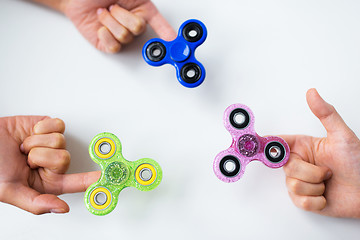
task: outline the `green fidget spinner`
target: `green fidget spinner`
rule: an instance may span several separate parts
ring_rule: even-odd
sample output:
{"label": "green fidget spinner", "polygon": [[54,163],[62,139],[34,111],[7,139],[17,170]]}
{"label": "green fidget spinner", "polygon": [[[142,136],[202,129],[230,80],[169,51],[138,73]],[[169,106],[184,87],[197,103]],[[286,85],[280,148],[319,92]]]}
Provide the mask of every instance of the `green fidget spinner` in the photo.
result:
{"label": "green fidget spinner", "polygon": [[160,183],[162,179],[162,171],[160,165],[155,161],[149,158],[144,158],[133,162],[125,159],[122,155],[122,149],[120,141],[114,134],[105,132],[99,134],[94,137],[89,146],[89,154],[93,161],[100,165],[102,171],[100,179],[89,187],[85,193],[84,199],[87,209],[92,213],[96,215],[105,215],[113,211],[117,204],[119,194],[125,187],[134,187],[142,191],[148,191],[157,187]]}

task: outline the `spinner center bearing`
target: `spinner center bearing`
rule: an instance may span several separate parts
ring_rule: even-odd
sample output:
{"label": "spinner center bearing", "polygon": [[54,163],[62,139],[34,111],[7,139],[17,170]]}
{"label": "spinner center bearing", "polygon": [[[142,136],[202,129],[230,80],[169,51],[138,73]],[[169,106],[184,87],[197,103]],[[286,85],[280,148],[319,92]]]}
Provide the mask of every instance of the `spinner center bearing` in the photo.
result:
{"label": "spinner center bearing", "polygon": [[109,165],[108,166],[105,171],[105,176],[108,182],[113,183],[111,184],[119,185],[126,181],[128,179],[129,175],[129,171],[127,167],[124,163],[118,162],[114,162]]}
{"label": "spinner center bearing", "polygon": [[247,134],[240,137],[239,140],[238,144],[240,153],[244,156],[249,157],[251,157],[257,154],[259,146],[257,139],[255,136],[248,134]]}

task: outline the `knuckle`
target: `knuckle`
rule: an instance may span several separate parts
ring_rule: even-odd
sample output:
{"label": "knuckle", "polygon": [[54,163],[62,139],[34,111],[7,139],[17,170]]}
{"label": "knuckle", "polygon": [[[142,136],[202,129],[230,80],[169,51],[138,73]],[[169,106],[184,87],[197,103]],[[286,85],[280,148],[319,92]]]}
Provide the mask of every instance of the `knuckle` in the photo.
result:
{"label": "knuckle", "polygon": [[4,194],[6,190],[5,188],[6,187],[2,185],[4,184],[0,184],[0,202],[4,202],[4,195],[6,194]]}
{"label": "knuckle", "polygon": [[97,32],[98,33],[98,37],[99,36],[105,35],[104,34],[107,30],[105,26],[103,26],[99,28]]}
{"label": "knuckle", "polygon": [[137,35],[142,33],[145,29],[146,24],[145,21],[139,18],[137,18],[134,23],[134,26],[132,30],[136,35],[137,33]]}
{"label": "knuckle", "polygon": [[322,194],[320,195],[324,194],[325,190],[325,184],[323,183],[321,183],[319,190],[319,194]]}
{"label": "knuckle", "polygon": [[287,162],[287,164],[283,166],[283,170],[287,177],[288,175],[289,169],[289,165]]}
{"label": "knuckle", "polygon": [[56,118],[55,117],[54,122],[56,129],[57,129],[62,132],[65,130],[65,125],[64,121],[58,118]]}
{"label": "knuckle", "polygon": [[107,10],[103,10],[99,15],[98,13],[98,18],[100,21],[101,22],[108,18],[109,14],[110,14]]}
{"label": "knuckle", "polygon": [[64,151],[63,158],[64,164],[68,165],[70,162],[70,157],[71,159],[70,154],[68,151],[64,150],[63,153]]}
{"label": "knuckle", "polygon": [[35,215],[41,215],[44,213],[38,209],[33,209],[29,211]]}
{"label": "knuckle", "polygon": [[58,151],[58,160],[61,165],[68,165],[70,162],[70,153],[66,150],[61,150],[63,151]]}
{"label": "knuckle", "polygon": [[330,109],[331,113],[336,113],[336,110],[334,106],[330,104]]}
{"label": "knuckle", "polygon": [[320,198],[322,199],[320,204],[318,210],[322,210],[326,207],[327,203],[326,199],[325,198],[325,197]]}
{"label": "knuckle", "polygon": [[116,53],[120,51],[121,47],[121,45],[119,44],[115,44],[117,45],[112,45],[114,46],[109,47],[109,52],[112,53]]}
{"label": "knuckle", "polygon": [[32,141],[32,136],[31,136],[29,137],[28,137],[24,140],[22,144],[23,144],[24,149],[30,149],[32,144],[31,145]]}
{"label": "knuckle", "polygon": [[291,180],[289,184],[290,185],[290,189],[295,193],[299,193],[301,190],[301,185],[300,181],[295,180]]}
{"label": "knuckle", "polygon": [[43,157],[42,157],[44,153],[41,149],[37,148],[33,148],[29,151],[27,159],[27,163],[29,164],[30,168],[36,168],[41,162]]}
{"label": "knuckle", "polygon": [[311,209],[311,201],[309,197],[302,197],[300,200],[300,204],[299,202],[300,208],[301,208],[308,211]]}
{"label": "knuckle", "polygon": [[119,33],[117,37],[117,40],[121,42],[126,43],[130,42],[132,39],[130,32],[127,30],[125,29]]}
{"label": "knuckle", "polygon": [[32,161],[32,159],[36,158],[37,155],[38,157],[39,153],[39,149],[37,148],[33,148],[29,151],[28,156],[28,161]]}
{"label": "knuckle", "polygon": [[53,135],[53,147],[57,148],[61,148],[65,146],[65,138],[63,134],[57,133]]}
{"label": "knuckle", "polygon": [[115,5],[112,5],[111,9],[109,11],[113,16],[115,12],[117,12],[121,11],[121,9],[119,5],[117,4],[113,4]]}
{"label": "knuckle", "polygon": [[288,162],[288,164],[284,166],[284,170],[286,175],[291,177],[292,175],[293,177],[296,171],[296,166],[290,162]]}
{"label": "knuckle", "polygon": [[319,183],[321,183],[325,177],[325,174],[327,174],[323,172],[319,172],[315,174],[313,174],[314,182]]}

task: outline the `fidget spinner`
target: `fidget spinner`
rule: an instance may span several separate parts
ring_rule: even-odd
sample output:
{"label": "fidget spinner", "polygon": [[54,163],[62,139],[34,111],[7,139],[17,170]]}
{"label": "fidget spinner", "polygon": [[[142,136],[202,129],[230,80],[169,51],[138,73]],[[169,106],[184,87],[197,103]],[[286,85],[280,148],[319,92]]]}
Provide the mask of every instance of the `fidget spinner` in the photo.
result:
{"label": "fidget spinner", "polygon": [[185,87],[191,88],[199,86],[205,80],[205,69],[201,63],[197,61],[194,55],[196,48],[204,42],[207,36],[207,30],[204,24],[197,20],[191,19],[183,23],[179,29],[178,36],[175,40],[168,42],[158,38],[151,39],[144,45],[142,53],[144,58],[147,63],[153,66],[160,66],[166,64],[172,64],[176,69],[178,81]]}
{"label": "fidget spinner", "polygon": [[242,176],[248,163],[254,160],[258,160],[262,162],[267,166],[271,168],[279,168],[286,164],[289,158],[290,152],[288,144],[281,138],[275,136],[261,137],[254,131],[254,116],[251,110],[247,106],[240,104],[233,104],[225,110],[223,119],[225,127],[230,133],[233,139],[231,146],[226,150],[219,153],[214,160],[213,167],[215,174],[219,179],[225,182],[234,182],[239,180]]}
{"label": "fidget spinner", "polygon": [[87,209],[92,213],[96,215],[105,215],[111,212],[117,205],[119,193],[126,187],[134,187],[142,191],[148,191],[154,189],[160,184],[162,177],[162,172],[161,168],[157,162],[151,159],[147,158],[140,159],[132,162],[125,159],[122,155],[122,149],[120,141],[114,134],[104,132],[99,134],[94,137],[89,146],[89,154],[93,161],[100,165],[102,171],[100,179],[86,190],[84,198]]}

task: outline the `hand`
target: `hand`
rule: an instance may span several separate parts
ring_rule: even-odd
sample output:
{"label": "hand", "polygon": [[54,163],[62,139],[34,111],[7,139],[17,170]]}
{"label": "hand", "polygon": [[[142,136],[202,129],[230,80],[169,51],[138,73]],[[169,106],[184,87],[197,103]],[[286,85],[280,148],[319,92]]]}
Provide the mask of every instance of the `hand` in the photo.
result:
{"label": "hand", "polygon": [[65,129],[64,121],[57,119],[53,119],[48,117],[32,116],[18,116],[10,117],[0,118],[0,201],[11,204],[35,214],[51,213],[65,213],[69,211],[69,206],[62,200],[55,196],[64,193],[69,193],[85,191],[87,187],[99,178],[100,172],[96,172],[65,175],[70,163],[70,156],[69,152],[65,150],[65,139],[63,133]]}
{"label": "hand", "polygon": [[176,38],[176,33],[169,24],[158,11],[153,3],[149,0],[64,0],[63,9],[64,13],[70,18],[81,33],[88,41],[102,51],[113,53],[118,52],[124,44],[130,43],[134,37],[144,32],[146,28],[146,23],[148,23],[160,37],[166,40],[171,40]]}
{"label": "hand", "polygon": [[318,118],[327,131],[327,137],[321,138],[317,138],[309,136],[296,135],[292,136],[280,136],[287,141],[290,146],[291,152],[289,161],[284,167],[289,195],[296,206],[305,210],[325,215],[337,217],[345,217],[360,218],[360,142],[358,138],[350,128],[345,123],[334,107],[324,101],[315,89],[310,89],[307,93],[307,101],[310,108],[314,115]]}

